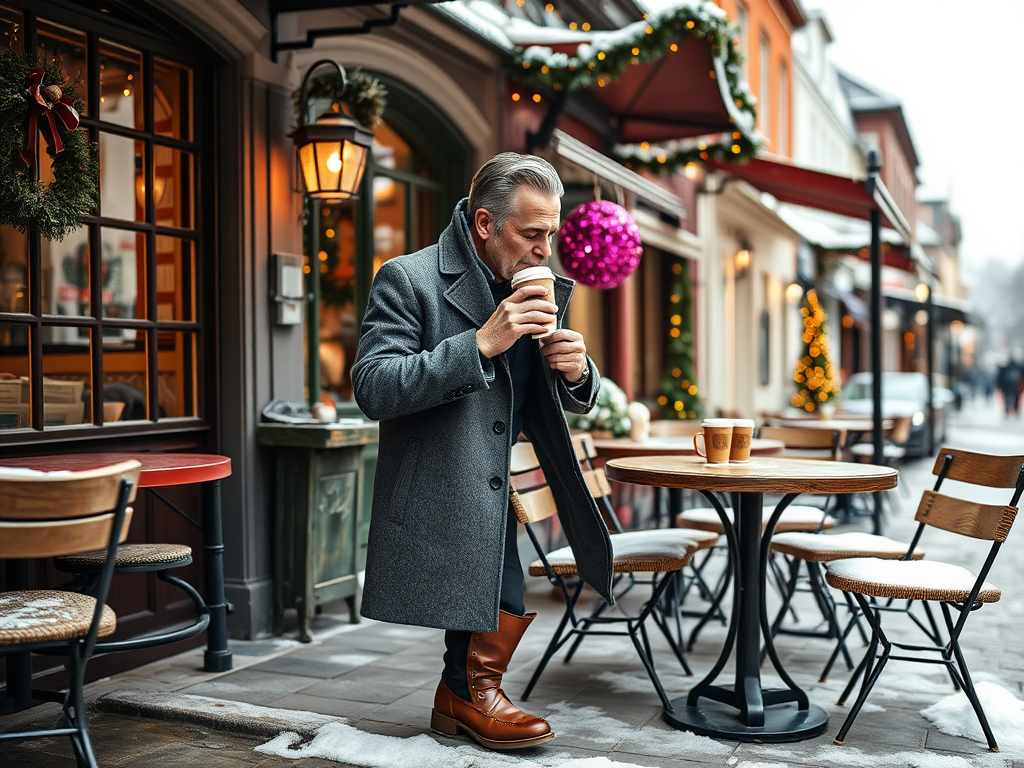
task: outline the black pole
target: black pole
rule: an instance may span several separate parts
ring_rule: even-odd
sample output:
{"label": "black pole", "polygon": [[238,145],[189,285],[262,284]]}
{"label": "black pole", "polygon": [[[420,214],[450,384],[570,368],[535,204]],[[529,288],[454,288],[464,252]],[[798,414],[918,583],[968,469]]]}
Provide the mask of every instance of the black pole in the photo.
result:
{"label": "black pole", "polygon": [[307,262],[309,269],[307,313],[306,312],[307,349],[308,404],[311,408],[321,400],[320,379],[321,375],[319,354],[320,332],[320,268],[321,262],[319,258],[320,244],[320,200],[307,198],[306,202],[307,210],[306,214]]}
{"label": "black pole", "polygon": [[204,670],[214,672],[228,671],[232,669],[233,655],[228,645],[227,626],[227,615],[229,607],[225,596],[223,558],[224,551],[220,479],[203,483],[201,487],[202,503],[202,526],[204,550],[204,582],[205,600],[210,612],[210,620],[207,637],[207,649],[204,655]]}
{"label": "black pole", "polygon": [[927,345],[926,352],[926,365],[928,381],[927,394],[927,420],[926,445],[928,449],[929,455],[934,453],[936,449],[935,420],[933,398],[934,364],[934,332],[935,316],[931,282],[929,279],[928,291],[926,301],[926,311],[927,315],[926,336]]}
{"label": "black pole", "polygon": [[[870,212],[871,234],[870,256],[871,264],[871,303],[870,307],[871,329],[871,353],[873,420],[873,464],[884,465],[884,438],[882,429],[882,343],[881,268],[882,264],[881,241],[881,212],[876,204]],[[867,190],[869,195],[874,196],[881,168],[881,151],[873,148],[867,155]],[[876,535],[882,535],[882,501],[880,493],[874,493],[873,530]]]}

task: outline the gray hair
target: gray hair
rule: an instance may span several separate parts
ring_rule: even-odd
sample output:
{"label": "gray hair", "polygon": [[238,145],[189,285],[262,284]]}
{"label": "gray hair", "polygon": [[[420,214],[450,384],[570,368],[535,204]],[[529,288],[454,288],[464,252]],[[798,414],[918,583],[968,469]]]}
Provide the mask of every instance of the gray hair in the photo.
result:
{"label": "gray hair", "polygon": [[556,171],[550,163],[540,157],[509,152],[505,152],[490,158],[476,173],[471,183],[469,194],[469,214],[471,221],[478,209],[486,209],[491,215],[495,223],[495,235],[501,234],[512,212],[513,194],[518,187],[525,186],[558,198],[563,195],[564,189]]}

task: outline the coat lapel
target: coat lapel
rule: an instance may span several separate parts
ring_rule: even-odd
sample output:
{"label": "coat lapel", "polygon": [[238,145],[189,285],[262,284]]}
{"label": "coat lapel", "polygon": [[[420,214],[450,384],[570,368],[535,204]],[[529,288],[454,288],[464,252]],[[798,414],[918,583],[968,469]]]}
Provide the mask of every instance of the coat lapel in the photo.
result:
{"label": "coat lapel", "polygon": [[492,294],[483,273],[476,263],[477,257],[465,225],[464,212],[467,200],[463,200],[456,206],[451,223],[443,232],[439,240],[438,258],[440,272],[445,275],[458,276],[444,294],[446,300],[479,328],[493,315],[494,309]]}

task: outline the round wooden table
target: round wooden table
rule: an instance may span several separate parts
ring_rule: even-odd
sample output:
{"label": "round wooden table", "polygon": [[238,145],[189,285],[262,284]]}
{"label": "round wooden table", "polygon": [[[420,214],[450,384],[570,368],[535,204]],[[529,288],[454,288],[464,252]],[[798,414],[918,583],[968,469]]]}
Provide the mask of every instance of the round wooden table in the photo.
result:
{"label": "round wooden table", "polygon": [[[703,459],[663,456],[612,459],[606,465],[607,476],[614,481],[661,487],[693,489],[701,493],[718,512],[725,529],[736,586],[731,619],[723,651],[710,673],[685,696],[677,699],[664,712],[664,720],[674,727],[712,737],[751,742],[786,742],[816,737],[828,727],[828,715],[823,709],[809,703],[807,695],[789,676],[775,651],[765,601],[766,572],[773,529],[785,508],[800,494],[825,494],[871,492],[895,488],[899,478],[895,469],[870,465],[800,459],[756,458],[745,464],[708,465]],[[760,653],[762,636],[768,656],[786,687],[778,689],[762,689],[760,677]],[[784,494],[762,534],[763,493]],[[734,644],[736,648],[734,683],[729,687],[713,684],[728,663]],[[735,527],[713,491],[734,493]]]}
{"label": "round wooden table", "polygon": [[40,471],[84,471],[132,459],[141,462],[139,488],[151,488],[200,483],[202,498],[202,523],[197,523],[165,499],[161,499],[202,530],[204,558],[205,601],[210,611],[210,622],[207,632],[207,648],[204,658],[204,668],[208,671],[226,671],[232,669],[232,654],[228,646],[226,621],[227,605],[224,589],[223,554],[224,550],[220,482],[231,474],[231,459],[221,455],[148,452],[126,453],[70,453],[1,459],[0,466],[29,468]]}
{"label": "round wooden table", "polygon": [[[839,417],[832,419],[799,419],[771,418],[766,420],[767,425],[791,428],[802,428],[818,430],[844,430],[849,433],[872,432],[874,427],[871,417]],[[884,419],[883,424],[883,429],[892,428],[892,419]]]}
{"label": "round wooden table", "polygon": [[[644,441],[637,442],[627,438],[610,438],[594,439],[593,444],[598,453],[599,457],[608,459],[628,457],[665,455],[694,456],[695,452],[692,437],[652,436]],[[769,439],[751,438],[751,457],[759,457],[779,455],[783,453],[785,445],[782,441]]]}

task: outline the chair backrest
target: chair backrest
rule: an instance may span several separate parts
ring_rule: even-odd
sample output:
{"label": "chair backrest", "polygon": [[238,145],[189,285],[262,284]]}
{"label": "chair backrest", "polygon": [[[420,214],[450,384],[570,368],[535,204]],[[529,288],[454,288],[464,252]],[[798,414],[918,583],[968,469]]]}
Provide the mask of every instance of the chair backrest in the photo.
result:
{"label": "chair backrest", "polygon": [[[553,495],[548,485],[511,495],[513,506],[520,523],[529,524],[540,522],[557,514],[557,509]],[[602,501],[611,495],[611,487],[603,467],[597,469],[584,471],[583,476],[589,489],[596,500]]]}
{"label": "chair backrest", "polygon": [[[917,522],[969,537],[1001,543],[1005,540],[1017,513],[1017,504],[1024,489],[1024,456],[995,456],[956,449],[944,448],[938,454],[932,473],[939,476],[935,488],[924,492],[915,517]],[[946,479],[986,487],[1014,489],[1008,505],[983,504],[949,496],[939,493],[942,481]]]}
{"label": "chair backrest", "polygon": [[[778,440],[784,443],[788,452],[792,451],[796,455],[818,458],[837,460],[841,449],[845,441],[845,430],[834,430],[805,427],[781,427],[763,426],[760,431],[759,436],[764,439]],[[801,452],[816,451],[820,453],[802,453]]]}
{"label": "chair backrest", "polygon": [[[131,484],[127,501],[134,499],[141,466],[138,461],[131,460],[101,468],[80,472],[38,473],[22,470],[0,470],[0,554],[0,558],[31,558],[73,554],[108,547],[125,480]],[[128,507],[119,537],[122,541],[127,534],[131,511]]]}
{"label": "chair backrest", "polygon": [[572,441],[577,460],[583,463],[589,464],[597,455],[597,451],[594,445],[592,435],[586,432],[572,434]]}
{"label": "chair backrest", "polygon": [[889,441],[895,445],[902,447],[909,441],[912,424],[912,417],[908,416],[902,416],[894,419],[892,428],[888,437]]}
{"label": "chair backrest", "polygon": [[666,437],[691,437],[701,431],[701,420],[685,420],[661,419],[650,422],[650,433],[653,436]]}

